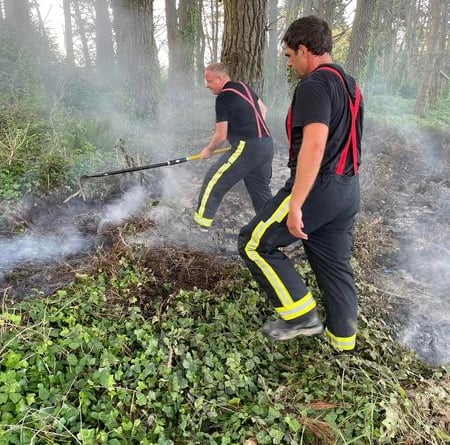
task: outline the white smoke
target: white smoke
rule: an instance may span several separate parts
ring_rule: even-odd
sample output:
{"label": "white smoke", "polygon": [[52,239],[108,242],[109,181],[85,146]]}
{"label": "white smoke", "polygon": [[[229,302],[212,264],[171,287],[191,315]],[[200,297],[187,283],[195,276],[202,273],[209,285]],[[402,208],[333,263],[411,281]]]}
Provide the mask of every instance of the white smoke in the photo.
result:
{"label": "white smoke", "polygon": [[79,252],[86,248],[90,241],[77,233],[65,231],[57,235],[51,236],[44,236],[34,235],[33,233],[0,240],[0,250],[2,254],[0,258],[0,270],[8,270],[30,261],[37,262],[54,261]]}
{"label": "white smoke", "polygon": [[99,230],[106,225],[113,226],[119,225],[131,217],[134,216],[140,212],[146,204],[147,200],[147,194],[145,190],[142,186],[134,186],[129,190],[117,201],[107,206],[102,214],[99,224]]}

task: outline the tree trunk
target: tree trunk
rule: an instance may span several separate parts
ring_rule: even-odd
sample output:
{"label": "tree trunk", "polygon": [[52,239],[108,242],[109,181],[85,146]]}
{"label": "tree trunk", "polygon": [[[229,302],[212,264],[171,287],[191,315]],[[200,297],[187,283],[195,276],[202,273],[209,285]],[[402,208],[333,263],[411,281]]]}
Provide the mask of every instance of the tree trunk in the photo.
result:
{"label": "tree trunk", "polygon": [[212,30],[212,48],[211,53],[212,61],[218,61],[218,57],[219,53],[218,54],[219,38],[219,17],[220,19],[219,11],[219,7],[218,0],[211,0],[211,16],[212,20],[211,24]]}
{"label": "tree trunk", "polygon": [[[197,61],[195,56],[196,42],[201,26],[201,19],[199,5],[199,0],[180,0],[178,11],[176,8],[176,4],[175,0],[165,0],[166,10],[166,20],[169,54],[169,81],[172,93],[171,101],[175,101],[178,103],[189,101],[189,96],[193,89],[194,83],[194,77]],[[178,92],[181,87],[185,90],[185,94],[181,95]]]}
{"label": "tree trunk", "polygon": [[418,53],[417,49],[420,45],[419,39],[420,13],[416,0],[408,0],[405,5],[406,11],[405,23],[404,28],[405,30],[402,42],[402,51],[398,54],[397,74],[394,80],[394,86],[393,91],[398,92],[405,97],[411,97],[414,91],[414,86],[416,83],[416,68],[418,64]]}
{"label": "tree trunk", "polygon": [[74,65],[74,61],[73,38],[73,33],[71,19],[71,0],[63,0],[64,16],[64,21],[65,25],[64,32],[65,43],[66,55],[66,60],[69,65]]}
{"label": "tree trunk", "polygon": [[169,64],[168,73],[169,84],[173,85],[178,83],[177,77],[183,75],[178,71],[177,67],[180,56],[181,46],[178,37],[178,18],[176,4],[176,0],[165,0],[166,25],[167,31],[168,53]]}
{"label": "tree trunk", "polygon": [[367,55],[369,52],[371,39],[371,35],[373,27],[373,13],[376,6],[376,0],[357,0],[357,3],[355,15],[352,26],[352,30],[347,58],[346,67],[347,71],[362,85],[366,79],[366,69]]}
{"label": "tree trunk", "polygon": [[295,19],[299,18],[301,14],[300,13],[303,2],[302,0],[287,0],[286,2],[285,13],[285,24],[284,28],[286,31],[289,26]]}
{"label": "tree trunk", "polygon": [[427,29],[427,37],[426,46],[427,50],[426,63],[423,69],[423,73],[420,88],[416,99],[415,110],[415,114],[420,117],[424,116],[425,107],[430,98],[430,92],[433,80],[434,71],[436,70],[437,54],[437,49],[439,42],[439,35],[441,18],[440,11],[440,0],[430,0],[429,7],[430,8],[429,19]]}
{"label": "tree trunk", "polygon": [[278,25],[277,21],[278,17],[278,0],[269,0],[268,5],[268,28],[267,35],[268,33],[266,53],[265,74],[265,90],[272,93],[272,97],[276,84],[277,74],[278,74],[277,57],[280,48],[278,38]]}
{"label": "tree trunk", "polygon": [[72,0],[73,2],[75,14],[75,18],[77,25],[78,30],[80,37],[82,43],[83,55],[85,62],[86,67],[91,67],[91,59],[85,31],[84,29],[84,25],[79,6],[78,0]]}
{"label": "tree trunk", "polygon": [[445,73],[446,69],[446,47],[449,36],[448,17],[450,7],[447,1],[440,9],[441,13],[440,26],[439,39],[437,43],[437,50],[436,65],[433,74],[432,82],[430,90],[430,106],[435,106],[440,97],[445,85],[448,83],[448,75]]}
{"label": "tree trunk", "polygon": [[30,6],[28,0],[5,0],[4,4],[5,12],[5,22],[18,41],[26,45],[32,41],[32,28],[30,16]]}
{"label": "tree trunk", "polygon": [[180,57],[180,67],[183,78],[183,84],[187,87],[187,91],[191,91],[194,84],[194,78],[195,58],[194,56],[195,40],[199,23],[199,18],[197,15],[198,10],[195,6],[196,0],[179,0],[179,28],[178,32],[180,36],[180,40],[182,45]]}
{"label": "tree trunk", "polygon": [[106,0],[95,0],[96,24],[96,63],[98,71],[105,80],[114,80],[114,54],[112,36],[112,29],[108,6]]}
{"label": "tree trunk", "polygon": [[313,14],[314,13],[314,9],[313,0],[306,0],[302,3],[304,3],[303,10],[303,16],[308,16]]}
{"label": "tree trunk", "polygon": [[113,2],[114,20],[118,50],[118,57],[124,84],[134,100],[136,114],[142,118],[156,113],[158,104],[160,71],[154,34],[153,15],[153,0],[116,0]]}
{"label": "tree trunk", "polygon": [[197,0],[197,12],[199,20],[199,24],[197,28],[196,45],[195,51],[196,61],[196,77],[197,85],[199,86],[203,85],[204,81],[203,78],[205,66],[205,36],[203,26],[203,4],[202,0]]}
{"label": "tree trunk", "polygon": [[224,24],[223,45],[221,59],[228,67],[230,71],[230,76],[237,81],[243,81],[247,83],[256,91],[258,95],[262,94],[264,85],[263,72],[263,58],[265,38],[266,10],[267,0],[224,0]]}

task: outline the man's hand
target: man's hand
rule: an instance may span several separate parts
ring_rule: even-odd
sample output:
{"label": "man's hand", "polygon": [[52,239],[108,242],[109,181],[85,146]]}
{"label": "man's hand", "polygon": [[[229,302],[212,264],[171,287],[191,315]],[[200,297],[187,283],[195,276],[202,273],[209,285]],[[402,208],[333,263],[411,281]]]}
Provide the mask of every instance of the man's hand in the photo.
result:
{"label": "man's hand", "polygon": [[302,212],[300,207],[293,208],[291,206],[289,211],[287,220],[286,224],[289,231],[294,237],[306,240],[308,239],[308,235],[303,231],[304,226],[302,218]]}
{"label": "man's hand", "polygon": [[200,153],[200,157],[203,159],[209,159],[211,157],[212,153],[212,149],[208,148],[210,147],[205,147]]}

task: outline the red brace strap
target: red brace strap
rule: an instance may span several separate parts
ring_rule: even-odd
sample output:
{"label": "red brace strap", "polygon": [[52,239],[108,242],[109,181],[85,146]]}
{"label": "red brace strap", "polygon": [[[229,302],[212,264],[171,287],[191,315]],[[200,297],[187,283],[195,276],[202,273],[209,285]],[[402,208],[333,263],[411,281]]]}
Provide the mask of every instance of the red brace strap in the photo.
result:
{"label": "red brace strap", "polygon": [[[351,125],[348,139],[340,156],[338,162],[336,169],[336,175],[343,175],[350,144],[352,145],[353,169],[355,176],[358,171],[357,158],[358,160],[357,145],[357,117],[360,104],[360,98],[361,96],[359,87],[356,84],[355,89],[355,100],[354,104],[351,97],[348,93],[349,100],[349,104],[351,115]],[[333,68],[324,66],[317,69],[317,71],[322,70],[326,70],[334,73],[339,76],[345,87],[347,89],[345,82],[340,72]]]}
{"label": "red brace strap", "polygon": [[258,111],[252,96],[248,88],[244,83],[240,82],[247,94],[247,96],[235,89],[231,88],[227,88],[222,90],[222,92],[233,92],[237,94],[241,97],[248,103],[249,103],[255,113],[257,126],[258,136],[260,138],[262,137],[262,133],[261,126],[262,125],[267,135],[270,136],[270,132],[265,124],[264,120]]}

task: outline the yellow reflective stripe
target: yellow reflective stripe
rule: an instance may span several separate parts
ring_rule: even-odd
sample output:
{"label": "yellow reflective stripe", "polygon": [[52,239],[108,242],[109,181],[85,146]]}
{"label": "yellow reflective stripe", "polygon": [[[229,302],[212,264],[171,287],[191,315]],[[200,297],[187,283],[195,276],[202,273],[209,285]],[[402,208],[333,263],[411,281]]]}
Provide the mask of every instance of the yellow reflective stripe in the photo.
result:
{"label": "yellow reflective stripe", "polygon": [[200,225],[206,227],[210,227],[212,223],[213,220],[212,219],[208,219],[201,216],[196,212],[194,215],[194,221],[198,223]]}
{"label": "yellow reflective stripe", "polygon": [[299,300],[294,302],[290,305],[283,307],[275,308],[276,312],[285,320],[290,320],[301,316],[309,312],[316,307],[316,302],[310,291],[304,297]]}
{"label": "yellow reflective stripe", "polygon": [[294,303],[291,296],[282,282],[271,266],[260,256],[256,250],[258,248],[260,241],[264,234],[271,225],[276,222],[281,222],[286,216],[289,210],[290,195],[288,195],[267,221],[260,221],[254,229],[248,242],[245,247],[245,251],[248,258],[254,262],[260,269],[274,290],[280,301],[284,307],[288,307]]}
{"label": "yellow reflective stripe", "polygon": [[356,340],[356,334],[353,335],[349,337],[338,337],[334,335],[326,328],[324,333],[332,346],[339,350],[352,350],[355,348]]}
{"label": "yellow reflective stripe", "polygon": [[214,187],[221,177],[231,166],[240,156],[245,146],[245,141],[240,141],[240,142],[233,154],[229,157],[227,161],[222,165],[212,177],[205,188],[201,202],[197,214],[198,212],[199,217],[203,218],[207,202],[212,191]]}

